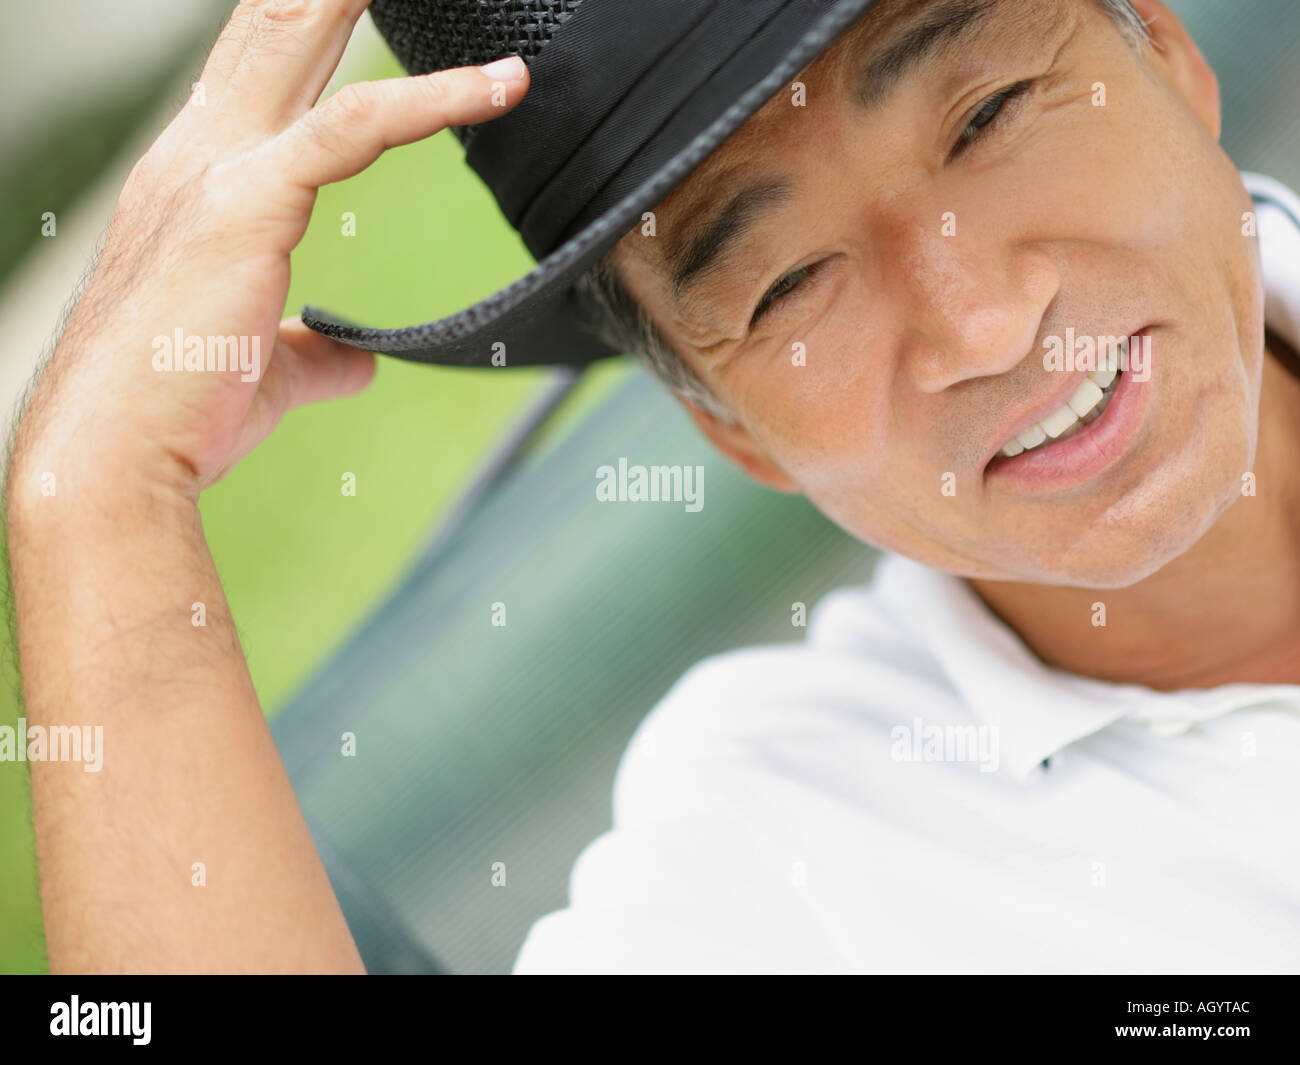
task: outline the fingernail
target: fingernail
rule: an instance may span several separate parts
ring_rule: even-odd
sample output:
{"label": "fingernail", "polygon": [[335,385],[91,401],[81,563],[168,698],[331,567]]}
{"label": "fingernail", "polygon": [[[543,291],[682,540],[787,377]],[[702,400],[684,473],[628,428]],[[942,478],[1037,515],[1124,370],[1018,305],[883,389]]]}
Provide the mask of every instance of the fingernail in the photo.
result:
{"label": "fingernail", "polygon": [[495,80],[507,81],[522,80],[526,72],[526,68],[521,58],[517,56],[512,56],[492,62],[479,68],[483,74]]}

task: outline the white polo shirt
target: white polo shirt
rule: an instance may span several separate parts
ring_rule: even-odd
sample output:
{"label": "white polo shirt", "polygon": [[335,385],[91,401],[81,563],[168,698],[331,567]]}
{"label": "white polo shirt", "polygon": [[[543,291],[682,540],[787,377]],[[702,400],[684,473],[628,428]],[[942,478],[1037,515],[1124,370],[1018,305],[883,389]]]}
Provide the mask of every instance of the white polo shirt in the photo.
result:
{"label": "white polo shirt", "polygon": [[[805,643],[745,649],[707,659],[688,671],[641,725],[623,759],[614,785],[614,827],[585,848],[572,870],[569,905],[534,924],[516,962],[515,972],[692,972],[1219,973],[1300,971],[1300,686],[1239,684],[1171,693],[1089,679],[1047,667],[956,577],[889,555],[868,586],[834,591],[813,610]],[[1300,349],[1300,199],[1277,182],[1245,175],[1256,201],[1270,325]]]}

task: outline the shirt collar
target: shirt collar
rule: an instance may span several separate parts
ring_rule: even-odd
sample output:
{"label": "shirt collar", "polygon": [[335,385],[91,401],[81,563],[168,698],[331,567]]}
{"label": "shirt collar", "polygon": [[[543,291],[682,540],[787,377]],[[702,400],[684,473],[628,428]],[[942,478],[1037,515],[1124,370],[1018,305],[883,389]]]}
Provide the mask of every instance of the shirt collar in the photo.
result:
{"label": "shirt collar", "polygon": [[1247,706],[1271,702],[1300,708],[1300,685],[1239,683],[1164,693],[1142,685],[1098,680],[1052,667],[1039,660],[1015,632],[993,612],[964,580],[897,555],[888,555],[880,564],[872,587],[883,607],[923,645],[977,723],[995,730],[1000,771],[1024,781],[1050,756],[1124,718],[1144,724],[1160,735],[1177,735],[1204,721]]}
{"label": "shirt collar", "polygon": [[[1177,734],[1209,718],[1273,698],[1296,704],[1300,689],[1292,685],[1238,684],[1168,693],[1133,684],[1118,684],[1076,675],[1044,664],[982,600],[964,580],[893,554],[881,561],[874,583],[875,592],[932,656],[978,723],[996,730],[1000,769],[1023,781],[1051,755],[1127,716],[1165,734]],[[1242,176],[1255,202],[1269,325],[1300,349],[1300,201],[1291,190],[1270,179],[1247,173]]]}
{"label": "shirt collar", "polygon": [[1294,347],[1300,350],[1300,197],[1286,185],[1262,175],[1244,171],[1243,180],[1255,203],[1258,236],[1265,293],[1265,317],[1270,326]]}
{"label": "shirt collar", "polygon": [[894,616],[913,631],[979,724],[994,729],[999,753],[999,768],[1022,780],[1054,752],[1111,724],[1134,708],[1136,701],[1120,686],[1082,677],[1046,665],[1033,655],[1017,634],[990,610],[964,580],[892,554],[880,564],[873,586]]}

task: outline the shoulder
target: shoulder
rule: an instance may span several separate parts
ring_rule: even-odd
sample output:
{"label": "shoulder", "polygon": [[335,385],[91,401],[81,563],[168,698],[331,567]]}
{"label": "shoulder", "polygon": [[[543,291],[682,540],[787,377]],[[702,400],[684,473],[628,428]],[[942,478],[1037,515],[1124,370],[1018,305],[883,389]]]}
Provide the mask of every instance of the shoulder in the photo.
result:
{"label": "shoulder", "polygon": [[778,719],[765,712],[796,711],[802,714],[818,707],[842,708],[846,700],[869,713],[872,707],[890,699],[897,685],[909,685],[934,676],[934,658],[906,606],[918,565],[907,560],[890,557],[881,563],[871,583],[835,589],[818,601],[809,613],[802,639],[739,649],[709,656],[686,671],[643,721],[642,730],[673,738],[685,734],[704,740],[761,731]]}
{"label": "shoulder", "polygon": [[621,760],[614,783],[613,826],[583,849],[571,871],[568,906],[535,922],[516,961],[515,972],[829,972],[853,968],[815,909],[791,885],[791,858],[803,853],[801,817],[820,822],[815,795],[841,781],[857,779],[870,758],[887,748],[888,729],[939,681],[921,641],[899,622],[893,596],[872,585],[840,589],[824,597],[810,613],[804,640],[745,648],[705,658],[683,674],[638,727]]}

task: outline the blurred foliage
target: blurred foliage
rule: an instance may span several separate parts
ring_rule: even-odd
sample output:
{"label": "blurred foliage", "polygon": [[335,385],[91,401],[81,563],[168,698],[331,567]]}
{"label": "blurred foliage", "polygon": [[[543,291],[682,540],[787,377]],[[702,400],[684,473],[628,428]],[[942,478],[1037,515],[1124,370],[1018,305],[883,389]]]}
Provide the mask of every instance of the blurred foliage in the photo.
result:
{"label": "blurred foliage", "polygon": [[4,282],[41,236],[43,213],[52,211],[58,219],[92,185],[140,127],[141,122],[157,109],[160,96],[177,84],[186,72],[201,67],[194,53],[183,52],[168,65],[130,90],[104,95],[87,93],[83,108],[52,116],[37,138],[0,160],[0,199],[8,208],[0,214],[0,283]]}

